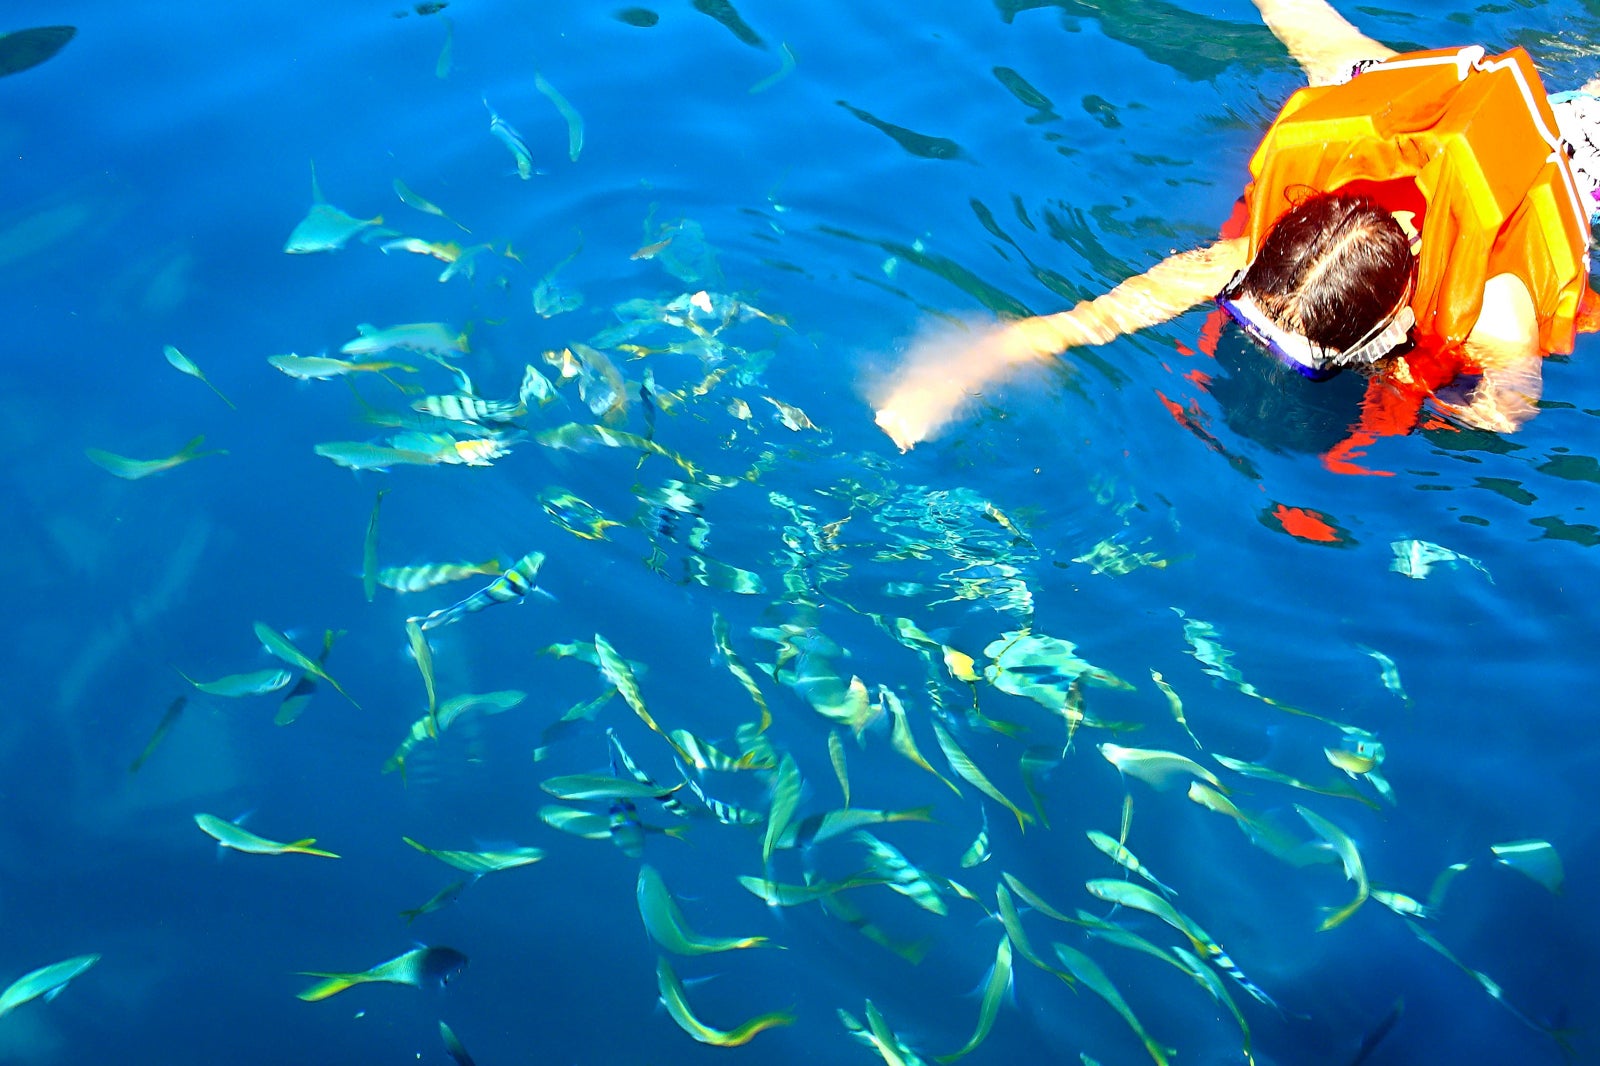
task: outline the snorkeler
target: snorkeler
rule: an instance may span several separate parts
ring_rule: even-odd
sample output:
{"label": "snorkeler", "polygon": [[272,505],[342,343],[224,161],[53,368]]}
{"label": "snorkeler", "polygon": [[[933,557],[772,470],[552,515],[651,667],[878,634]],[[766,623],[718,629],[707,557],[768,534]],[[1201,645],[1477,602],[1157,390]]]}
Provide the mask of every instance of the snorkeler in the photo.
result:
{"label": "snorkeler", "polygon": [[[1572,352],[1576,332],[1600,329],[1600,300],[1589,287],[1590,216],[1600,211],[1600,77],[1577,92],[1547,97],[1531,59],[1521,47],[1491,57],[1479,46],[1401,54],[1363,35],[1322,0],[1254,0],[1267,24],[1305,71],[1310,85],[1290,97],[1250,160],[1250,181],[1220,239],[1204,248],[1180,253],[1066,312],[1017,320],[955,342],[917,347],[879,392],[876,421],[904,451],[938,430],[987,382],[1078,345],[1103,344],[1213,300],[1258,344],[1306,377],[1318,381],[1350,368],[1368,377],[1358,435],[1408,432],[1426,400],[1465,425],[1509,433],[1536,413],[1544,354]],[[1453,382],[1457,403],[1438,395]]]}

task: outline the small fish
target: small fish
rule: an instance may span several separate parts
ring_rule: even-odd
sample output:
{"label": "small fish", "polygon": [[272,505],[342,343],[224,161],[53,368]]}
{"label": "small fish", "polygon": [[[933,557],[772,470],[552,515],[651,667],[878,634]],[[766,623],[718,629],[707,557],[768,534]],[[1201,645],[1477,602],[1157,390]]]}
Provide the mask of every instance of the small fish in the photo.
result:
{"label": "small fish", "polygon": [[618,799],[656,799],[671,795],[684,786],[680,784],[668,786],[607,774],[572,774],[553,777],[541,782],[541,789],[559,799],[571,802],[607,802]]}
{"label": "small fish", "polygon": [[959,863],[965,869],[973,868],[987,862],[991,857],[987,808],[980,803],[981,827],[973,842],[960,858]]}
{"label": "small fish", "polygon": [[477,875],[525,866],[540,861],[545,855],[541,849],[531,847],[516,847],[508,849],[476,852],[432,849],[408,837],[403,837],[404,842],[414,848],[466,873]]}
{"label": "small fish", "polygon": [[1404,998],[1399,998],[1385,1016],[1374,1028],[1365,1034],[1354,1057],[1347,1066],[1358,1066],[1366,1061],[1399,1022],[1404,1010]]}
{"label": "small fish", "polygon": [[1251,1033],[1246,1019],[1219,976],[1197,956],[1178,945],[1173,945],[1172,954],[1186,971],[1220,1004],[1229,1010],[1240,1029],[1243,1043],[1242,1052],[1247,1066],[1254,1066]]}
{"label": "small fish", "polygon": [[1162,894],[1169,897],[1177,894],[1174,890],[1164,884],[1145,868],[1127,847],[1108,835],[1097,830],[1089,830],[1086,835],[1093,845],[1119,865],[1155,886]]}
{"label": "small fish", "polygon": [[909,860],[897,849],[865,831],[857,831],[853,838],[865,845],[869,852],[867,870],[884,878],[890,889],[908,898],[925,910],[941,916],[948,914],[948,908],[935,881]]}
{"label": "small fish", "polygon": [[310,976],[323,979],[296,995],[303,1001],[311,1002],[323,1000],[358,984],[381,982],[403,984],[418,988],[442,988],[462,972],[469,960],[463,953],[447,947],[419,947],[364,971],[351,973],[302,972],[301,976]]}
{"label": "small fish", "polygon": [[386,254],[392,251],[405,251],[413,254],[430,256],[448,264],[458,263],[462,256],[462,247],[454,242],[429,242],[413,237],[406,237],[384,242],[379,249]]}
{"label": "small fish", "polygon": [[685,775],[684,783],[696,797],[712,814],[721,823],[727,825],[758,825],[763,823],[767,817],[764,813],[740,807],[708,795],[698,783]]}
{"label": "small fish", "polygon": [[859,1041],[877,1050],[888,1066],[925,1066],[925,1061],[892,1031],[881,1013],[870,999],[865,1001],[866,1024],[864,1025],[845,1010],[839,1008],[838,1013],[847,1030]]}
{"label": "small fish", "polygon": [[499,558],[494,558],[480,563],[460,562],[421,564],[411,566],[382,568],[377,574],[378,585],[403,593],[419,592],[445,584],[476,576],[497,576],[503,571]]}
{"label": "small fish", "polygon": [[1004,883],[995,885],[996,897],[996,913],[1007,936],[1010,940],[1016,953],[1035,966],[1058,977],[1070,986],[1076,985],[1076,978],[1047,962],[1034,948],[1022,924],[1021,914],[1011,893]]}
{"label": "small fish", "polygon": [[464,354],[470,350],[466,331],[454,332],[446,325],[436,322],[402,324],[381,328],[365,323],[357,325],[358,337],[341,346],[341,353],[348,355],[373,355],[396,348],[447,357],[453,354]]}
{"label": "small fish", "polygon": [[226,450],[200,451],[204,436],[197,436],[188,442],[179,452],[164,458],[149,460],[132,459],[94,448],[85,449],[85,454],[88,459],[117,477],[129,480],[137,480],[172,469],[195,459],[210,455],[228,455]]}
{"label": "small fish", "polygon": [[[632,780],[647,789],[656,789],[661,786],[631,758],[613,729],[607,728],[606,733],[611,756],[610,767],[612,775],[621,777],[622,772],[626,772]],[[653,797],[661,806],[677,817],[688,818],[690,812],[671,792]],[[693,736],[682,731],[675,731],[666,738],[675,745],[680,743],[676,738],[679,733],[685,736]],[[681,762],[674,762],[683,781],[688,781]]]}
{"label": "small fish", "polygon": [[535,87],[552,102],[568,126],[569,138],[569,158],[571,162],[577,162],[584,143],[584,126],[582,118],[576,110],[539,72],[535,71]]}
{"label": "small fish", "polygon": [[197,365],[174,346],[166,345],[163,349],[165,357],[173,367],[183,373],[196,378],[208,387],[231,408],[236,409],[236,405],[212,383]]}
{"label": "small fish", "polygon": [[1209,770],[1187,757],[1163,750],[1126,748],[1106,741],[1098,746],[1100,753],[1122,773],[1139,778],[1159,790],[1163,791],[1183,783],[1184,778],[1193,777],[1199,778],[1220,791],[1227,791],[1215,775]]}
{"label": "small fish", "polygon": [[73,979],[91,967],[102,957],[98,954],[89,954],[75,957],[31,971],[16,980],[0,994],[0,1018],[23,1004],[42,996],[48,1001],[52,999]]}
{"label": "small fish", "polygon": [[777,763],[762,759],[756,752],[746,752],[736,757],[727,753],[687,730],[675,729],[669,731],[669,735],[680,748],[688,754],[690,765],[698,772],[713,770],[720,772],[735,772],[759,769],[774,769]]}
{"label": "small fish", "polygon": [[291,254],[302,254],[341,250],[350,238],[382,224],[383,218],[381,214],[371,219],[358,219],[327,202],[320,189],[313,163],[312,168],[312,205],[307,216],[294,227],[285,244],[284,251]]}
{"label": "small fish", "polygon": [[535,174],[531,152],[520,134],[500,117],[484,97],[483,102],[490,115],[490,133],[503,144],[513,155],[518,176],[523,180],[529,180]]}
{"label": "small fish", "polygon": [[368,603],[373,601],[376,592],[378,573],[377,558],[379,517],[382,500],[387,490],[380,489],[376,494],[374,504],[370,514],[363,545],[363,556],[362,579],[364,597]]}
{"label": "small fish", "polygon": [[211,681],[198,681],[180,672],[181,676],[198,690],[209,694],[227,698],[238,698],[275,692],[287,686],[294,677],[290,671],[280,668],[270,668],[257,671],[230,675]]}
{"label": "small fish", "polygon": [[254,632],[263,645],[270,653],[291,665],[326,682],[359,709],[360,705],[328,674],[320,662],[311,659],[301,652],[281,633],[259,621],[254,624]]}
{"label": "small fish", "polygon": [[180,695],[171,703],[159,722],[149,741],[141,752],[130,765],[129,772],[136,773],[145,763],[179,718],[186,703],[186,697]]}
{"label": "small fish", "polygon": [[937,1057],[941,1063],[947,1063],[967,1055],[982,1043],[991,1030],[1002,1002],[1012,985],[1012,945],[1009,936],[1003,934],[998,945],[995,961],[986,975],[977,1025],[973,1034],[962,1047],[951,1053]]}
{"label": "small fish", "polygon": [[464,394],[426,395],[410,404],[413,410],[448,421],[475,424],[512,422],[527,412],[525,406],[520,402],[484,400],[476,396]]}
{"label": "small fish", "polygon": [[963,795],[957,786],[933,767],[922,754],[916,743],[905,707],[896,694],[885,686],[879,686],[879,701],[885,705],[891,718],[891,745],[899,754],[937,778],[959,796]]}
{"label": "small fish", "polygon": [[1144,1028],[1120,993],[1097,963],[1081,952],[1064,944],[1055,943],[1053,947],[1062,964],[1081,982],[1107,1002],[1124,1020],[1134,1032],[1158,1066],[1167,1066],[1168,1056],[1175,1053],[1174,1049],[1166,1048],[1156,1042]]}
{"label": "small fish", "polygon": [[661,728],[645,706],[637,680],[627,659],[620,655],[603,636],[596,634],[594,640],[600,671],[607,682],[614,686],[638,717],[654,732],[663,738],[683,761],[690,762],[690,757],[670,734]]}
{"label": "small fish", "polygon": [[318,455],[329,459],[338,465],[357,471],[368,470],[384,471],[398,465],[437,465],[438,457],[432,453],[354,441],[323,442],[314,446],[313,451]]}
{"label": "small fish", "polygon": [[[1273,782],[1302,790],[1333,797],[1351,799],[1376,809],[1379,805],[1339,778],[1326,785],[1312,784],[1262,765],[1213,753],[1212,758],[1226,768],[1243,775]],[[1334,763],[1341,768],[1346,768],[1338,762]],[[1330,761],[1335,761],[1330,753]]]}
{"label": "small fish", "polygon": [[658,957],[658,986],[662,1003],[673,1020],[694,1039],[705,1044],[722,1047],[732,1047],[744,1045],[765,1029],[793,1024],[795,1017],[791,1011],[776,1011],[754,1017],[729,1030],[721,1030],[708,1026],[693,1014],[688,1004],[684,987],[665,957]]}
{"label": "small fish", "polygon": [[416,193],[404,184],[400,179],[396,178],[392,183],[395,193],[403,203],[419,211],[439,217],[456,225],[465,232],[471,232],[468,228],[447,214],[439,207]]}
{"label": "small fish", "polygon": [[350,374],[363,372],[382,373],[389,370],[397,370],[409,373],[417,373],[417,367],[390,361],[361,362],[321,356],[301,356],[294,354],[268,356],[267,362],[284,374],[298,380],[328,380]]}
{"label": "small fish", "polygon": [[776,848],[790,824],[799,804],[801,788],[801,780],[798,767],[792,755],[785,753],[779,764],[772,786],[772,795],[762,847],[762,864],[770,864],[772,851]]}
{"label": "small fish", "polygon": [[1027,825],[1033,821],[1033,817],[1022,810],[999,791],[976,766],[939,721],[935,718],[933,725],[937,741],[954,773],[1012,812],[1017,819],[1021,830],[1025,831]]}
{"label": "small fish", "polygon": [[[281,726],[290,724],[297,719],[309,703],[315,688],[315,680],[312,675],[303,673],[282,700],[274,717],[274,724]],[[324,634],[323,646],[316,661],[324,667],[334,640],[344,632],[327,629]]]}
{"label": "small fish", "polygon": [[1403,893],[1377,888],[1370,888],[1369,897],[1402,917],[1412,917],[1422,919],[1431,919],[1437,915],[1433,909],[1412,897]]}
{"label": "small fish", "polygon": [[1384,653],[1364,645],[1358,645],[1364,652],[1380,664],[1381,680],[1385,688],[1400,699],[1408,709],[1412,706],[1412,699],[1403,687],[1397,665],[1394,660]]}
{"label": "small fish", "polygon": [[1203,747],[1193,733],[1184,714],[1182,700],[1160,672],[1152,669],[1150,673],[1152,679],[1168,700],[1169,708],[1174,719],[1185,731],[1198,749]]}
{"label": "small fish", "polygon": [[442,1019],[439,1023],[440,1036],[448,1053],[457,1066],[475,1066],[475,1062],[465,1047],[446,1023]]}
{"label": "small fish", "polygon": [[800,408],[766,396],[765,399],[774,406],[777,410],[780,423],[790,430],[796,432],[808,429],[813,430],[819,429]]}
{"label": "small fish", "polygon": [[742,886],[760,898],[770,907],[791,907],[819,901],[836,893],[856,888],[886,884],[883,877],[862,872],[837,881],[816,880],[804,885],[787,884],[747,875],[740,875],[737,879]]}
{"label": "small fish", "polygon": [[840,809],[811,815],[789,825],[780,836],[776,846],[783,848],[812,846],[859,829],[864,826],[913,821],[932,822],[932,806],[923,807],[903,810],[876,810],[857,807]]}
{"label": "small fish", "polygon": [[453,882],[443,888],[418,907],[400,911],[401,916],[405,918],[408,926],[421,916],[435,912],[455,902],[465,890],[476,880],[476,876]]}
{"label": "small fish", "polygon": [[435,77],[442,80],[448,77],[453,63],[453,45],[454,41],[453,24],[449,18],[441,17],[440,21],[445,25],[446,35],[435,64]]}
{"label": "small fish", "polygon": [[427,705],[428,730],[431,736],[437,737],[439,731],[437,721],[437,698],[431,647],[417,620],[408,618],[405,623],[409,649],[418,667],[425,689]]}
{"label": "small fish", "polygon": [[1319,926],[1319,932],[1334,928],[1350,917],[1369,896],[1370,887],[1362,860],[1354,842],[1345,832],[1329,820],[1297,803],[1294,808],[1341,860],[1347,880],[1355,881],[1358,895],[1342,908],[1328,908],[1324,920]]}
{"label": "small fish", "polygon": [[1198,955],[1215,965],[1238,983],[1256,999],[1266,1005],[1276,1007],[1276,1003],[1265,992],[1248,979],[1218,943],[1198,925],[1161,896],[1129,881],[1113,879],[1097,879],[1086,882],[1085,888],[1097,898],[1106,902],[1145,912],[1159,918],[1188,939]]}
{"label": "small fish", "polygon": [[1492,845],[1490,849],[1498,862],[1522,873],[1545,887],[1554,894],[1560,894],[1563,886],[1564,874],[1560,858],[1553,845],[1546,841],[1538,839],[1527,839]]}
{"label": "small fish", "polygon": [[235,822],[230,822],[210,814],[198,813],[193,818],[203,832],[217,840],[221,846],[247,853],[264,855],[301,854],[323,857],[334,858],[340,857],[332,852],[312,847],[316,838],[307,838],[287,843],[278,842],[261,837],[242,828]]}
{"label": "small fish", "polygon": [[830,761],[841,789],[844,807],[850,808],[850,786],[846,756],[841,733],[837,730],[829,730],[827,741]]}
{"label": "small fish", "polygon": [[767,942],[768,938],[761,936],[735,937],[710,937],[699,935],[690,930],[684,917],[658,872],[648,864],[642,864],[637,883],[637,900],[642,920],[649,935],[666,950],[679,955],[698,955],[757,947]]}
{"label": "small fish", "polygon": [[71,26],[47,26],[30,28],[0,34],[0,76],[15,74],[36,66],[52,58],[72,40],[76,33],[76,28]]}
{"label": "small fish", "polygon": [[793,52],[786,43],[780,43],[780,49],[781,57],[779,69],[750,86],[746,91],[750,94],[756,94],[764,91],[792,73],[796,66],[796,59]]}
{"label": "small fish", "polygon": [[424,631],[452,623],[468,614],[483,610],[497,604],[522,601],[528,594],[538,590],[535,579],[545,557],[543,553],[535,551],[524,556],[511,568],[497,576],[489,585],[452,605],[414,619]]}

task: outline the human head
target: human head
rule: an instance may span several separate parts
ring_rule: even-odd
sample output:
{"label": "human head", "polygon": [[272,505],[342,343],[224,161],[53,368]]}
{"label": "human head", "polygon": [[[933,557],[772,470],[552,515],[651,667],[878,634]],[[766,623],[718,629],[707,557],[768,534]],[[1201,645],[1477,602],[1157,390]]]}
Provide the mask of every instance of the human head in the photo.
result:
{"label": "human head", "polygon": [[[1309,341],[1320,365],[1330,369],[1372,361],[1399,342],[1410,322],[1400,316],[1410,296],[1416,269],[1407,234],[1391,214],[1367,196],[1334,193],[1314,194],[1276,220],[1249,267],[1223,294],[1228,300],[1249,299],[1275,327]],[[1351,350],[1378,335],[1392,322],[1399,327],[1388,346],[1353,359]]]}

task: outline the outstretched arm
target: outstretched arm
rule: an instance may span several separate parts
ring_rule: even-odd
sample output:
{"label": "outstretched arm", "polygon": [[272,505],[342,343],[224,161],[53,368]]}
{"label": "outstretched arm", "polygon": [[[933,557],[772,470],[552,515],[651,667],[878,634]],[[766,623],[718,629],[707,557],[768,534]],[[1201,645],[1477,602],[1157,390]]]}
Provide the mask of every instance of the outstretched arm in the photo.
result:
{"label": "outstretched arm", "polygon": [[1067,312],[1016,320],[979,333],[919,340],[876,398],[876,421],[903,451],[924,440],[954,418],[967,401],[1020,366],[1041,362],[1073,346],[1103,344],[1117,337],[1165,322],[1216,295],[1246,263],[1247,242],[1241,237],[1169,257],[1144,274],[1128,279],[1097,299],[1081,302]]}
{"label": "outstretched arm", "polygon": [[1394,50],[1364,35],[1324,0],[1254,0],[1267,26],[1301,65],[1311,85],[1326,85],[1345,79],[1354,63],[1367,59],[1383,59],[1397,54]]}
{"label": "outstretched arm", "polygon": [[1532,298],[1521,279],[1511,274],[1499,274],[1487,281],[1481,312],[1464,344],[1467,356],[1482,370],[1481,379],[1462,406],[1439,404],[1442,409],[1471,426],[1501,433],[1514,432],[1537,413],[1537,404],[1542,394],[1542,353],[1539,347],[1537,317]]}

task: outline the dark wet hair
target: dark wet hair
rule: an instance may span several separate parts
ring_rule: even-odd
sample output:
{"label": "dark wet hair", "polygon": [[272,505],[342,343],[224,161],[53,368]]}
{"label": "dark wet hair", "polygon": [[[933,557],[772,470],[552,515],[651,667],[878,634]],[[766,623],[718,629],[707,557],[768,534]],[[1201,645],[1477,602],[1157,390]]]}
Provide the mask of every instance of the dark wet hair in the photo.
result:
{"label": "dark wet hair", "polygon": [[1406,233],[1390,213],[1368,196],[1333,193],[1314,194],[1275,221],[1237,291],[1252,298],[1277,324],[1304,337],[1321,348],[1335,354],[1364,339],[1396,310],[1412,283],[1416,265]]}

